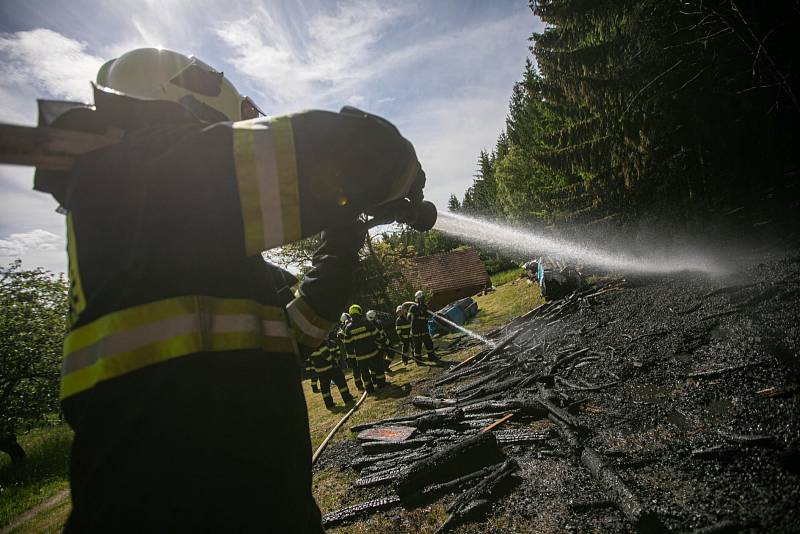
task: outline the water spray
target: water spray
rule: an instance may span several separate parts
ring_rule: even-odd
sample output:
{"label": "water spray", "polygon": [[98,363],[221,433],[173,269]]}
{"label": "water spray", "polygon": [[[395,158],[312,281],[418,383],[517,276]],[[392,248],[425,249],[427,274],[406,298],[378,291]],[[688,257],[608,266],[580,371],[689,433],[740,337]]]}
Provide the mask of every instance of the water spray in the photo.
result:
{"label": "water spray", "polygon": [[497,345],[490,340],[476,333],[457,324],[453,322],[441,315],[435,312],[429,310],[428,313],[432,316],[455,328],[465,334],[493,348]]}
{"label": "water spray", "polygon": [[632,273],[664,274],[685,271],[694,271],[717,275],[725,273],[723,269],[715,262],[699,254],[680,255],[646,256],[642,257],[602,249],[589,245],[580,244],[557,238],[546,237],[534,234],[527,231],[484,221],[474,218],[451,213],[440,213],[434,228],[444,233],[458,237],[464,240],[493,248],[535,257],[550,255],[611,270]]}

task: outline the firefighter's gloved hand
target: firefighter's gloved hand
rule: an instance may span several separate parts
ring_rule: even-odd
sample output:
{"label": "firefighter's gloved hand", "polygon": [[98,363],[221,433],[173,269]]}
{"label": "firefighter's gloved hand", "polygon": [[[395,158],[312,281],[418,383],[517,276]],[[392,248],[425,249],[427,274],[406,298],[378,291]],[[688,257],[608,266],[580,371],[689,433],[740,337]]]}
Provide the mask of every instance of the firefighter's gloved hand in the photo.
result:
{"label": "firefighter's gloved hand", "polygon": [[420,165],[416,177],[409,191],[408,196],[409,200],[414,204],[416,204],[422,201],[424,197],[423,190],[425,186],[426,182],[426,175],[424,171]]}
{"label": "firefighter's gloved hand", "polygon": [[321,235],[321,245],[314,255],[312,261],[312,267],[306,274],[300,288],[300,293],[317,314],[333,322],[338,320],[342,309],[347,306],[352,286],[353,271],[358,261],[358,253],[364,242],[366,235],[366,225],[358,220],[324,230]]}
{"label": "firefighter's gloved hand", "polygon": [[360,221],[356,221],[351,223],[330,228],[322,232],[321,237],[321,245],[315,255],[328,254],[350,259],[355,260],[359,251],[363,245],[366,237],[367,228],[365,223]]}

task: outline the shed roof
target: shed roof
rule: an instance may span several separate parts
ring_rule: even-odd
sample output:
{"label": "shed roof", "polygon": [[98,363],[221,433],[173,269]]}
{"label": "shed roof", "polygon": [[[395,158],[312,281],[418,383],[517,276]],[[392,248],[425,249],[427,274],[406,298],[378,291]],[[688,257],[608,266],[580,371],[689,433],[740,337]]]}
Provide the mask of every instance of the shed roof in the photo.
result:
{"label": "shed roof", "polygon": [[413,262],[405,269],[406,278],[413,284],[417,284],[433,293],[434,295],[467,288],[475,288],[476,292],[491,284],[489,276],[476,250],[472,248],[467,248],[459,250],[427,256],[414,258]]}

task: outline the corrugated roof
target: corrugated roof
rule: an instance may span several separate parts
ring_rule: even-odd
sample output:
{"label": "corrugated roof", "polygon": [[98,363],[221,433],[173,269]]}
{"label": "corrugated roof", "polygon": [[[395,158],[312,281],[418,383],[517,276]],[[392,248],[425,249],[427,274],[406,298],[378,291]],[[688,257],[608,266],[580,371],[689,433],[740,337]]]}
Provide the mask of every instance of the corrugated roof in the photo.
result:
{"label": "corrugated roof", "polygon": [[443,293],[466,288],[477,288],[476,292],[491,284],[489,276],[475,249],[468,248],[466,249],[414,258],[413,262],[405,271],[406,277],[414,286],[418,285],[434,294]]}

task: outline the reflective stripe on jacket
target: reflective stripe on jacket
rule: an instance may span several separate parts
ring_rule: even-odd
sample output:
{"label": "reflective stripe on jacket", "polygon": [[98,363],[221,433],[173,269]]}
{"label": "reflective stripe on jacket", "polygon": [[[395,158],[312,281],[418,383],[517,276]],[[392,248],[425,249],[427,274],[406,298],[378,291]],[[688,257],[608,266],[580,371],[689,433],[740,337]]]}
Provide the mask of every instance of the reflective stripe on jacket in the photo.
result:
{"label": "reflective stripe on jacket", "polygon": [[401,340],[405,340],[410,339],[411,335],[411,324],[407,318],[403,317],[397,317],[395,324],[395,329],[398,336]]}
{"label": "reflective stripe on jacket", "polygon": [[415,303],[409,307],[408,318],[411,324],[411,332],[414,336],[428,334],[428,309],[426,303]]}
{"label": "reflective stripe on jacket", "polygon": [[378,351],[378,333],[374,326],[367,320],[359,316],[354,316],[350,323],[345,327],[345,348],[348,355],[360,361],[368,359],[376,355]]}
{"label": "reflective stripe on jacket", "polygon": [[337,364],[338,351],[338,347],[334,342],[329,339],[327,339],[318,349],[311,354],[311,361],[315,371],[318,373],[322,373],[331,369]]}
{"label": "reflective stripe on jacket", "polygon": [[294,341],[283,311],[280,307],[262,305],[255,301],[243,299],[224,299],[205,296],[187,296],[152,302],[105,315],[97,320],[72,330],[65,339],[62,369],[61,397],[64,398],[90,388],[98,383],[156,363],[196,353],[249,349],[259,349],[269,353],[294,353]]}

